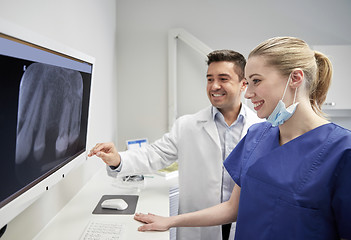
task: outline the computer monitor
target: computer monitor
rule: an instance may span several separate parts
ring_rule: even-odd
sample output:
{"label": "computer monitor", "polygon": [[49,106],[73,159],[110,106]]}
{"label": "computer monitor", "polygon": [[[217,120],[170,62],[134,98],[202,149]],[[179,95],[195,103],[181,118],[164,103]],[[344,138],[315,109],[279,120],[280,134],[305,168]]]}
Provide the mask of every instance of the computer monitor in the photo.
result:
{"label": "computer monitor", "polygon": [[86,146],[88,134],[88,124],[90,93],[94,64],[94,58],[7,22],[0,21],[0,126],[1,130],[0,139],[0,228],[4,227],[10,221],[36,200],[41,195],[64,177],[68,172],[82,163],[86,160]]}

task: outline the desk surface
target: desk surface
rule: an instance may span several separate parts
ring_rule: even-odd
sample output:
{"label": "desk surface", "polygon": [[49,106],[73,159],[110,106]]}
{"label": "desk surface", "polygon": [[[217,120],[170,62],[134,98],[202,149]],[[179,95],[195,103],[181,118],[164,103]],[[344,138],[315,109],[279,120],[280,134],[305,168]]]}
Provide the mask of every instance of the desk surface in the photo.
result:
{"label": "desk surface", "polygon": [[149,175],[145,177],[144,183],[144,187],[139,190],[135,188],[127,188],[121,184],[118,180],[107,176],[105,169],[101,169],[81,190],[52,220],[35,238],[37,240],[59,240],[63,239],[68,240],[73,239],[78,240],[91,220],[120,222],[126,224],[126,234],[125,239],[131,239],[136,240],[140,239],[145,240],[149,239],[156,240],[169,240],[169,231],[163,232],[138,232],[137,229],[141,224],[133,219],[133,215],[96,215],[92,213],[100,199],[104,195],[119,195],[123,194],[130,195],[139,195],[139,199],[136,208],[136,212],[153,213],[164,216],[169,216],[169,192],[170,180],[166,181],[164,177],[157,175]]}

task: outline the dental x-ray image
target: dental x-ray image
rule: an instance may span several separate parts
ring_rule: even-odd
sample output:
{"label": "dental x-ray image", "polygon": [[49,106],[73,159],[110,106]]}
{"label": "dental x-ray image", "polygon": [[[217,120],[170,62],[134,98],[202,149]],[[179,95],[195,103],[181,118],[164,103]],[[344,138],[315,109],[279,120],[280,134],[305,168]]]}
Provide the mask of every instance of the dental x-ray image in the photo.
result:
{"label": "dental x-ray image", "polygon": [[79,139],[81,127],[83,90],[83,80],[79,71],[64,68],[41,63],[33,63],[26,67],[20,83],[18,109],[16,148],[15,166],[16,170],[16,175],[19,182],[27,183],[46,172],[70,156],[74,155],[79,147]]}

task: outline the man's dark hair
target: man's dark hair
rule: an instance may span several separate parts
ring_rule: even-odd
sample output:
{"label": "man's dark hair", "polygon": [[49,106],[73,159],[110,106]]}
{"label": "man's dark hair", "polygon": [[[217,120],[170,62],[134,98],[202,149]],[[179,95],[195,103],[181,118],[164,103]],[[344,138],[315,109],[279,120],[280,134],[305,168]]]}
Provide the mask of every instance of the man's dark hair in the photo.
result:
{"label": "man's dark hair", "polygon": [[209,65],[214,62],[220,62],[222,61],[233,62],[235,66],[235,71],[238,75],[240,80],[244,79],[244,71],[246,63],[246,61],[245,57],[241,54],[232,50],[215,50],[207,55],[208,59],[207,64]]}

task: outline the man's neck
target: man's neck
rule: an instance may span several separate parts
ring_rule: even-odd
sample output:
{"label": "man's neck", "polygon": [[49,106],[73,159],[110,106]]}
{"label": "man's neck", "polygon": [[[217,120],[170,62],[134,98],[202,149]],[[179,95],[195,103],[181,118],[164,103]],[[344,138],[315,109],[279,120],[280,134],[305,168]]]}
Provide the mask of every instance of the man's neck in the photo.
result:
{"label": "man's neck", "polygon": [[228,125],[229,126],[237,120],[238,116],[242,106],[241,102],[238,106],[231,109],[218,109],[222,114],[224,117],[225,121]]}

